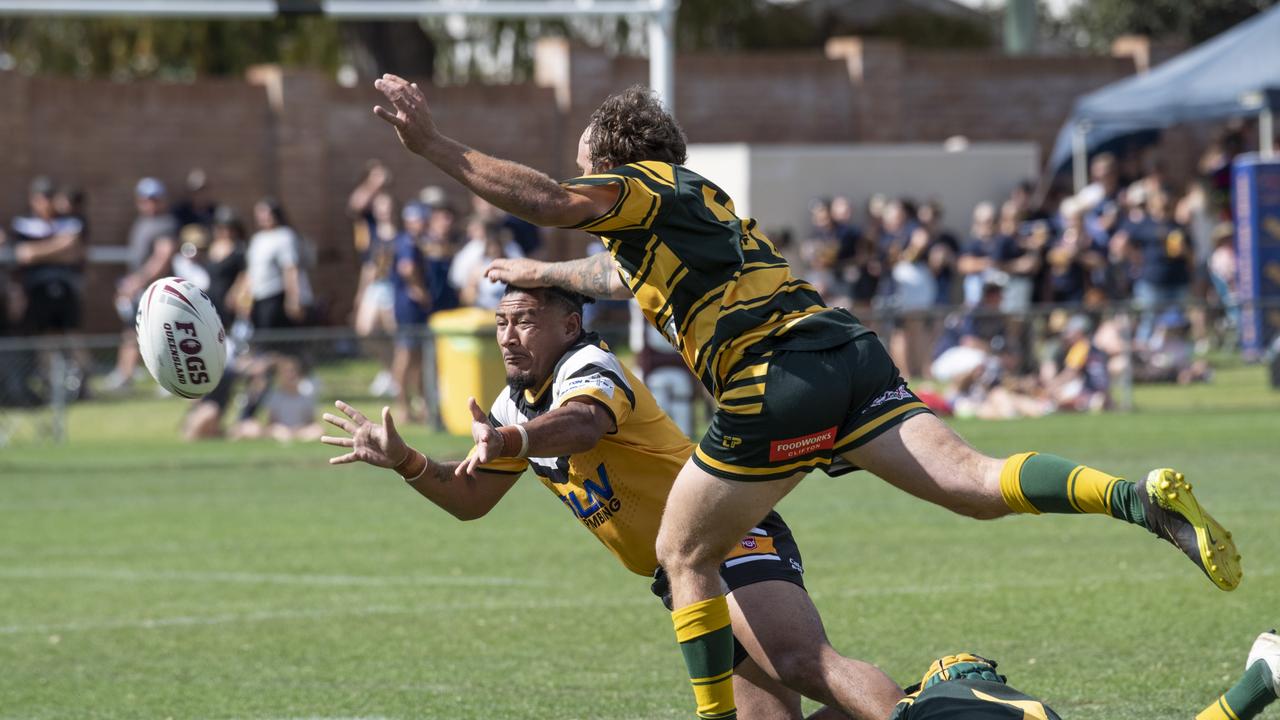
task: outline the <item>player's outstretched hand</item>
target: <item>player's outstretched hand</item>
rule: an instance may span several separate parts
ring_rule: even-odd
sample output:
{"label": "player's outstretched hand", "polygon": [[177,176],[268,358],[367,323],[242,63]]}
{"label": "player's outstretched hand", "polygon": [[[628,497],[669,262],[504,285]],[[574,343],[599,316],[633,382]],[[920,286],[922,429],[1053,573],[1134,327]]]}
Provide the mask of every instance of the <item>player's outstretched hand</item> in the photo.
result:
{"label": "player's outstretched hand", "polygon": [[434,123],[426,97],[418,85],[392,74],[385,74],[373,84],[391,103],[393,111],[378,105],[374,107],[374,114],[395,128],[402,144],[411,152],[422,155],[429,142],[439,134]]}
{"label": "player's outstretched hand", "polygon": [[540,261],[524,258],[500,258],[492,261],[485,270],[485,276],[489,281],[504,283],[521,287],[542,287],[548,284],[540,278],[547,263]]}
{"label": "player's outstretched hand", "polygon": [[378,467],[395,468],[408,457],[409,449],[397,432],[389,407],[382,408],[382,425],[375,424],[362,413],[339,399],[334,405],[345,414],[346,419],[327,413],[322,416],[325,421],[350,434],[350,437],[323,436],[321,443],[352,449],[348,453],[330,458],[329,463],[334,465],[358,462],[364,462]]}
{"label": "player's outstretched hand", "polygon": [[504,446],[504,439],[490,423],[487,414],[479,405],[474,397],[469,400],[473,421],[472,430],[475,446],[469,457],[457,466],[455,473],[458,477],[474,476],[479,465],[491,462],[501,456]]}

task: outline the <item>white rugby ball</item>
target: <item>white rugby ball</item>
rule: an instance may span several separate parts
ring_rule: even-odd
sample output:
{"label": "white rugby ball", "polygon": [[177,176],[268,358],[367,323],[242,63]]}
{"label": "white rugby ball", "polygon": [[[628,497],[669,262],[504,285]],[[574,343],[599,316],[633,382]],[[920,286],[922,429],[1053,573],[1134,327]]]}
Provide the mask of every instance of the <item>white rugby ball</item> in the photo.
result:
{"label": "white rugby ball", "polygon": [[212,391],[223,377],[227,355],[225,333],[219,317],[208,296],[192,283],[177,277],[166,277],[153,282],[142,295],[136,318],[136,329],[140,353],[148,370],[159,385],[172,394],[191,399],[202,397]]}

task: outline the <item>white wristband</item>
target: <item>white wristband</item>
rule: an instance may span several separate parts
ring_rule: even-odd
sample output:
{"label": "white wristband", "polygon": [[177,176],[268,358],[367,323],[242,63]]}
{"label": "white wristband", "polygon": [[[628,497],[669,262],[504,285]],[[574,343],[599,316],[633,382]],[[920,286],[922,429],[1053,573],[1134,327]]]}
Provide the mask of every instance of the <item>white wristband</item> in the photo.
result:
{"label": "white wristband", "polygon": [[518,432],[521,438],[521,448],[515,457],[522,458],[526,458],[529,450],[529,436],[523,424],[515,424],[514,426]]}

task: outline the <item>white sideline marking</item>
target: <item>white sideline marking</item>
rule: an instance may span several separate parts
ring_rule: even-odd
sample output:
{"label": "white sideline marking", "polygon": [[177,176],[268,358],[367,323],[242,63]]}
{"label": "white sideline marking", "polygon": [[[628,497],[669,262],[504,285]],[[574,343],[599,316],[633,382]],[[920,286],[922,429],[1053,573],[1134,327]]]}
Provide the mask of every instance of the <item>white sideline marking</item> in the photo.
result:
{"label": "white sideline marking", "polygon": [[[0,635],[38,634],[81,631],[123,629],[151,629],[261,622],[277,620],[305,620],[352,616],[356,617],[399,614],[414,615],[428,612],[557,609],[578,609],[583,606],[580,597],[561,600],[516,600],[504,602],[469,601],[449,603],[419,603],[407,606],[371,606],[325,610],[297,610],[263,611],[202,616],[181,616],[77,622],[54,624],[21,624],[0,626]],[[647,595],[624,600],[591,602],[593,607],[614,607],[638,605],[658,605],[657,600]]]}
{"label": "white sideline marking", "polygon": [[157,571],[117,570],[94,568],[0,568],[0,577],[31,579],[88,579],[130,582],[174,580],[195,582],[370,587],[438,586],[477,587],[514,586],[548,586],[550,581],[496,576],[438,575],[382,576],[236,572],[230,571]]}
{"label": "white sideline marking", "polygon": [[349,717],[345,715],[338,717],[330,717],[326,715],[322,717],[319,715],[308,715],[305,717],[269,717],[265,720],[390,720],[390,717],[383,715],[367,715],[353,716]]}

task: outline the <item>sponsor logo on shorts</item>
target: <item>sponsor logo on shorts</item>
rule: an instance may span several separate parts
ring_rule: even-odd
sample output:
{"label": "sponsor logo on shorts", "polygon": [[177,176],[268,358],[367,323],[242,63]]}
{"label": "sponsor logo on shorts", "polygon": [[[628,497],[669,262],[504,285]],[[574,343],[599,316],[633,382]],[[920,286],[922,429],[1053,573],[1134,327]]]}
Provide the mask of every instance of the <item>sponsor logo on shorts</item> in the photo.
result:
{"label": "sponsor logo on shorts", "polygon": [[837,427],[833,426],[827,429],[814,434],[771,442],[769,460],[773,462],[781,461],[812,454],[822,450],[831,450],[834,446]]}
{"label": "sponsor logo on shorts", "polygon": [[731,449],[738,447],[742,444],[742,438],[735,436],[726,436],[728,435],[722,437],[722,446]]}
{"label": "sponsor logo on shorts", "polygon": [[891,401],[897,400],[902,401],[915,399],[913,395],[906,385],[902,385],[879,396],[868,404],[867,410],[872,409]]}
{"label": "sponsor logo on shorts", "polygon": [[751,537],[746,537],[741,542],[741,546],[746,549],[753,550],[757,548],[758,544],[756,540]]}
{"label": "sponsor logo on shorts", "polygon": [[803,574],[804,570],[802,565],[799,561],[794,558],[789,558],[789,562],[792,568],[797,572]]}

